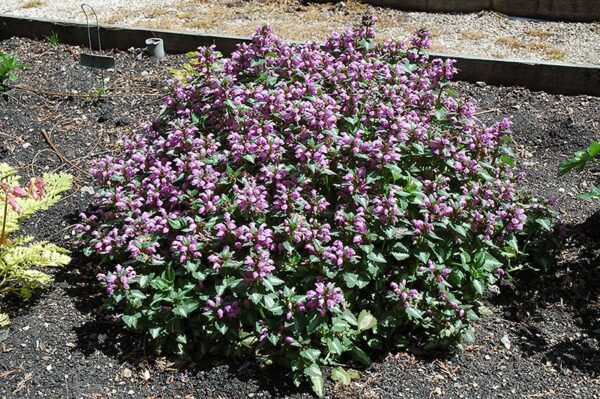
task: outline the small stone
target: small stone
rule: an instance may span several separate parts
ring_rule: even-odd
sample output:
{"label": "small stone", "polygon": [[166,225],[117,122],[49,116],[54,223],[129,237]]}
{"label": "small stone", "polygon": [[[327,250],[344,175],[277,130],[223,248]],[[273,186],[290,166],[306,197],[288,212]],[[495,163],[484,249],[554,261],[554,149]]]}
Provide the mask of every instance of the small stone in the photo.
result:
{"label": "small stone", "polygon": [[485,82],[481,81],[477,81],[476,84],[478,87],[482,87],[482,88],[487,86],[487,84]]}
{"label": "small stone", "polygon": [[93,195],[95,191],[93,187],[89,186],[82,186],[80,189],[81,192],[84,193],[91,195]]}
{"label": "small stone", "polygon": [[119,118],[115,123],[115,126],[120,127],[126,126],[130,125],[131,122],[130,121],[127,117],[121,117],[123,118]]}
{"label": "small stone", "polygon": [[123,378],[131,378],[132,376],[132,371],[130,369],[126,368],[125,367],[122,371],[122,374]]}
{"label": "small stone", "polygon": [[23,331],[28,331],[30,328],[30,326],[28,325],[22,328]]}
{"label": "small stone", "polygon": [[148,381],[150,378],[150,374],[149,370],[145,369],[147,370],[144,370],[141,374],[142,378],[146,381]]}
{"label": "small stone", "polygon": [[22,148],[25,149],[26,149],[32,146],[31,145],[29,142],[24,142],[26,143],[22,144]]}
{"label": "small stone", "polygon": [[53,368],[52,365],[48,365],[46,368],[46,370],[50,372],[50,370],[51,372]]}
{"label": "small stone", "polygon": [[506,335],[504,335],[501,339],[501,341],[504,346],[507,350],[510,350],[511,346],[511,344],[508,336]]}
{"label": "small stone", "polygon": [[486,355],[484,356],[485,360],[491,360],[491,357],[488,355]]}

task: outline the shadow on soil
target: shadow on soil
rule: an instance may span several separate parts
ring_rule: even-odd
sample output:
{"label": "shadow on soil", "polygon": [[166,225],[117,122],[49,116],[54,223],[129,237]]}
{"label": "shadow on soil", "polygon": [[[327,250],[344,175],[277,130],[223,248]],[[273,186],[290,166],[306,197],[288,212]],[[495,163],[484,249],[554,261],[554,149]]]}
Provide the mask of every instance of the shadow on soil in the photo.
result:
{"label": "shadow on soil", "polygon": [[[540,355],[557,367],[580,371],[595,375],[600,374],[600,230],[600,210],[578,225],[567,225],[566,236],[563,242],[564,247],[560,252],[555,264],[542,274],[524,272],[510,289],[504,289],[500,296],[492,299],[494,303],[504,308],[510,314],[508,318],[519,323],[520,327],[518,334],[527,338],[518,343],[522,350],[529,355]],[[584,333],[577,333],[573,330],[573,335],[568,336],[554,337],[555,344],[549,342],[540,328],[536,326],[536,321],[544,320],[544,311],[557,307],[564,308],[563,312],[571,313],[575,323]]]}

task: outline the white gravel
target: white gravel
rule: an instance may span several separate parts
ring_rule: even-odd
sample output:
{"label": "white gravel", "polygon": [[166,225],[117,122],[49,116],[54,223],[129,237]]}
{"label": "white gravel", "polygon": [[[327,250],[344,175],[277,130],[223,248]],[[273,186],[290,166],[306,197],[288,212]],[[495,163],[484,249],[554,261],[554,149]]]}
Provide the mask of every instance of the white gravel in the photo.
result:
{"label": "white gravel", "polygon": [[[251,35],[256,25],[269,22],[281,37],[298,40],[317,40],[334,30],[339,30],[358,21],[366,10],[379,18],[378,35],[383,38],[406,38],[415,28],[424,27],[433,32],[434,51],[456,54],[476,55],[497,58],[515,58],[537,60],[549,60],[578,63],[600,64],[600,23],[589,23],[539,22],[521,19],[515,19],[491,12],[458,15],[418,13],[372,7],[353,0],[334,4],[318,4],[304,5],[298,0],[123,0],[86,0],[98,13],[101,23],[209,33],[247,36]],[[0,14],[78,22],[86,22],[80,7],[81,0],[0,0]]]}

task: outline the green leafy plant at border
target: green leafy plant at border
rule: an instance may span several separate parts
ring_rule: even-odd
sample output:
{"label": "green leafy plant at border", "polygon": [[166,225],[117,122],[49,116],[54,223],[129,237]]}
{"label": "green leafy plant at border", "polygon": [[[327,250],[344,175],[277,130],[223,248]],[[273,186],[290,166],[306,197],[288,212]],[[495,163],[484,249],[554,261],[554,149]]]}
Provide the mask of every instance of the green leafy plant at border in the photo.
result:
{"label": "green leafy plant at border", "polygon": [[51,32],[47,39],[48,39],[48,41],[51,46],[55,46],[59,44],[60,42],[59,36],[58,35],[56,31],[51,30]]}
{"label": "green leafy plant at border", "polygon": [[0,51],[0,92],[5,91],[6,89],[6,83],[10,81],[14,81],[16,78],[16,74],[15,70],[19,68],[24,68],[28,65],[19,63],[15,55],[7,54]]}
{"label": "green leafy plant at border", "polygon": [[[25,299],[29,299],[34,289],[45,287],[52,280],[51,276],[34,268],[43,267],[64,266],[70,262],[67,250],[46,241],[34,241],[33,237],[27,236],[14,238],[10,237],[24,221],[36,212],[46,210],[59,201],[61,193],[71,188],[72,182],[72,177],[66,173],[54,174],[44,174],[42,178],[31,179],[27,187],[22,187],[19,183],[19,177],[13,168],[4,163],[0,163],[0,298],[9,293],[15,294]],[[0,313],[0,330],[8,326],[9,320],[6,314]]]}
{"label": "green leafy plant at border", "polygon": [[[559,168],[559,176],[562,176],[574,169],[580,173],[589,163],[595,163],[600,165],[600,142],[594,140],[586,150],[576,152],[573,156],[562,163]],[[596,182],[596,186],[591,188],[588,192],[582,193],[578,197],[582,199],[589,199],[600,200],[600,179]]]}

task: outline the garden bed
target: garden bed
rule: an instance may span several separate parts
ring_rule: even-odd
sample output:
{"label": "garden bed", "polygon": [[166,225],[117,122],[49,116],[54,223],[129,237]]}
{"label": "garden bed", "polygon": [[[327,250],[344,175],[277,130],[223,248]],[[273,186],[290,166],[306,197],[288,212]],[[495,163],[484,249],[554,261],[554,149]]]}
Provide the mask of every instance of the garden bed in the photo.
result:
{"label": "garden bed", "polygon": [[[0,96],[0,161],[16,166],[24,177],[50,170],[68,170],[76,176],[74,190],[57,206],[27,223],[24,231],[73,249],[73,264],[55,272],[56,282],[24,307],[17,301],[7,304],[12,321],[10,336],[0,344],[0,397],[94,398],[117,397],[239,398],[244,397],[311,397],[308,387],[298,390],[277,370],[260,368],[255,364],[214,359],[181,371],[171,361],[148,354],[142,338],[124,331],[119,323],[100,310],[103,293],[96,281],[97,268],[79,255],[72,229],[78,214],[90,204],[91,181],[81,170],[90,158],[119,150],[119,140],[158,113],[161,105],[161,90],[169,75],[166,68],[182,66],[185,56],[169,56],[160,62],[136,58],[136,51],[116,53],[118,69],[100,76],[77,65],[78,48],[19,39],[0,42],[0,51],[14,53],[31,67],[20,72],[12,89]],[[359,380],[346,387],[326,383],[326,396],[371,398],[422,397],[570,397],[593,398],[600,392],[600,325],[598,216],[592,204],[574,198],[592,182],[594,171],[557,178],[558,163],[576,150],[581,149],[600,134],[600,98],[584,96],[568,97],[512,89],[459,83],[460,88],[480,102],[479,118],[487,122],[514,115],[515,151],[522,167],[528,174],[527,185],[537,196],[559,198],[557,207],[567,227],[567,237],[557,265],[541,278],[524,276],[514,287],[504,286],[501,296],[488,299],[490,314],[475,325],[476,342],[460,353],[427,355],[403,352],[380,359]]]}

